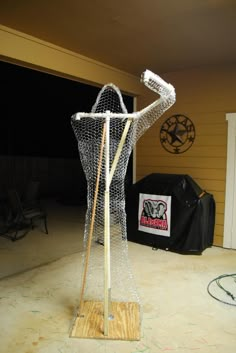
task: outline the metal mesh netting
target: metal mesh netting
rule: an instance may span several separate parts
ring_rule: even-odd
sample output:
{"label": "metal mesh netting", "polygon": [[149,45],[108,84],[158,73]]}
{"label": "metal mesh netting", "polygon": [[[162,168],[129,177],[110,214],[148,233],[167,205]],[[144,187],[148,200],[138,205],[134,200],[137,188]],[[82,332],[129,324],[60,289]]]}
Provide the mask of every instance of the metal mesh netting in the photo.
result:
{"label": "metal mesh netting", "polygon": [[[138,112],[128,114],[119,89],[114,84],[107,84],[102,88],[92,109],[91,113],[78,113],[72,116],[71,121],[73,130],[77,139],[80,158],[87,182],[87,209],[85,222],[83,267],[86,272],[86,280],[84,284],[84,299],[89,300],[104,300],[104,294],[104,258],[104,240],[105,228],[109,226],[110,266],[110,273],[111,301],[131,301],[140,302],[128,257],[128,249],[126,227],[125,198],[125,179],[129,158],[134,145],[140,137],[175,101],[175,91],[172,85],[168,84],[159,77],[147,69],[142,76],[143,83],[149,88],[157,93],[160,97],[149,106]],[[105,210],[105,196],[107,188],[109,184],[109,219],[106,221]],[[109,169],[109,181],[107,185],[107,165]],[[106,140],[101,139],[105,134]],[[109,153],[105,153],[108,146]]]}

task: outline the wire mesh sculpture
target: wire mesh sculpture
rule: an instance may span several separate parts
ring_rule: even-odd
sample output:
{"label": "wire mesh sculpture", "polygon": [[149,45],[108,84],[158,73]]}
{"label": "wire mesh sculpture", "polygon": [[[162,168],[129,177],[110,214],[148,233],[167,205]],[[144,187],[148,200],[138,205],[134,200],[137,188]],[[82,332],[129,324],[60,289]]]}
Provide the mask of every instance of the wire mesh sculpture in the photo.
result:
{"label": "wire mesh sculpture", "polygon": [[[118,87],[111,83],[104,86],[99,93],[90,113],[77,113],[72,116],[71,121],[73,130],[78,142],[78,148],[82,166],[87,180],[87,209],[85,222],[84,241],[83,269],[80,298],[78,312],[78,318],[84,319],[87,303],[93,303],[93,309],[103,315],[103,319],[90,337],[132,339],[127,333],[115,335],[110,333],[109,328],[116,319],[117,309],[114,303],[136,303],[139,308],[140,302],[128,257],[128,251],[126,227],[125,196],[125,179],[129,158],[135,143],[160,116],[175,103],[175,90],[173,86],[167,83],[158,76],[147,69],[141,76],[141,81],[150,89],[159,95],[158,99],[142,110],[134,113],[128,113],[123,101],[121,93]],[[99,303],[99,307],[94,309],[94,303]],[[87,310],[91,311],[91,307]]]}

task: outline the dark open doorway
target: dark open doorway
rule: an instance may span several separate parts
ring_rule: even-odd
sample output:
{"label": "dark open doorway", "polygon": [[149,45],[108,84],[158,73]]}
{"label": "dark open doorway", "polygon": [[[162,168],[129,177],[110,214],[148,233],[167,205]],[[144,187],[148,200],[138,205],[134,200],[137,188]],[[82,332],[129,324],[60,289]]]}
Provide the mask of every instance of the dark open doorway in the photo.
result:
{"label": "dark open doorway", "polygon": [[[0,146],[0,159],[4,165],[3,172],[0,181],[0,190],[6,189],[11,184],[16,184],[19,189],[29,178],[42,179],[42,191],[47,198],[57,193],[56,197],[66,200],[70,194],[81,199],[81,194],[76,196],[76,191],[71,192],[77,183],[76,178],[80,180],[80,192],[86,192],[84,176],[80,163],[76,140],[71,127],[71,116],[78,111],[89,112],[92,107],[101,88],[56,76],[9,63],[0,61],[2,102],[1,113]],[[123,95],[124,102],[129,112],[133,112],[133,96]],[[127,183],[132,183],[132,155],[128,164]],[[15,163],[15,168],[6,167]],[[5,163],[11,158],[11,163]],[[31,171],[26,167],[27,162]],[[25,167],[19,167],[20,163]]]}

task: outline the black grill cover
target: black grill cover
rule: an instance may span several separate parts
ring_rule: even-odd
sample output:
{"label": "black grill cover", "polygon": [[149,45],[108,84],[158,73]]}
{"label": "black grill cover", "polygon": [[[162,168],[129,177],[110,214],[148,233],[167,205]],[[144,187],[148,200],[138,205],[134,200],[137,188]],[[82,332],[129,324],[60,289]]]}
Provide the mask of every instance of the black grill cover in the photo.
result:
{"label": "black grill cover", "polygon": [[[159,174],[155,173],[147,176],[131,186],[126,195],[127,232],[128,240],[138,243],[158,248],[186,254],[201,254],[204,249],[212,246],[213,240],[215,221],[215,202],[212,195],[202,190],[199,186],[189,175],[169,174]],[[168,195],[172,196],[171,207],[171,226],[170,237],[147,233],[138,230],[138,220],[139,198],[139,193],[158,195]]]}

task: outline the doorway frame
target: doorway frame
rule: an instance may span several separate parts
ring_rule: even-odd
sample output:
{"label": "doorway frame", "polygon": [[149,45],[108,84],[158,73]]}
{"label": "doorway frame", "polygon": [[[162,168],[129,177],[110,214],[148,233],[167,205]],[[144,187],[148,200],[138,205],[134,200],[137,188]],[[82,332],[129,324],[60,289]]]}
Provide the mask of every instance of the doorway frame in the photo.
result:
{"label": "doorway frame", "polygon": [[226,113],[226,119],[228,122],[227,148],[227,154],[226,177],[225,204],[224,219],[223,247],[225,248],[236,249],[236,217],[232,217],[236,212],[236,174],[235,170],[236,166],[236,113]]}

